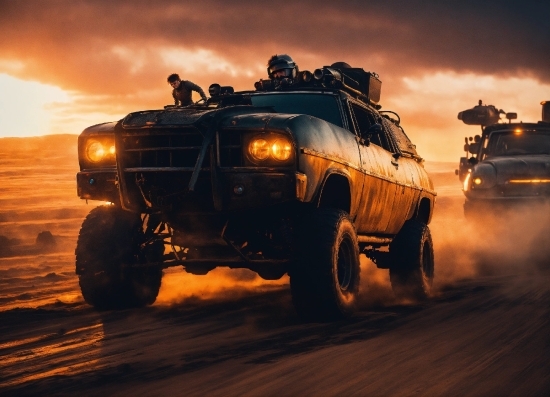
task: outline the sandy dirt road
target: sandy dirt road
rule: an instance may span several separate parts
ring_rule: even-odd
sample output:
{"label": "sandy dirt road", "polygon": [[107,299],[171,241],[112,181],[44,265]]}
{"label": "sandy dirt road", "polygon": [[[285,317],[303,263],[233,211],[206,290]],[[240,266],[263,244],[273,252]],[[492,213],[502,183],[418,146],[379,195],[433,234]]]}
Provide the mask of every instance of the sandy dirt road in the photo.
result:
{"label": "sandy dirt road", "polygon": [[[461,209],[462,196],[451,164],[429,164],[440,197],[431,227],[436,253],[435,297],[423,303],[394,301],[386,271],[380,270],[363,257],[361,310],[350,320],[328,324],[300,322],[292,307],[287,277],[275,282],[265,282],[246,271],[216,270],[204,277],[188,275],[179,269],[168,269],[165,274],[159,298],[153,306],[137,310],[96,312],[83,302],[74,273],[74,247],[81,221],[92,207],[75,198],[74,176],[77,167],[73,153],[59,155],[57,148],[71,146],[73,137],[3,142],[0,146],[0,235],[5,237],[0,259],[0,395],[63,395],[308,396],[377,395],[398,396],[550,396],[550,291],[546,229],[549,213],[542,211],[519,216],[512,227],[502,227],[503,220],[472,226],[463,219]],[[38,232],[50,231],[57,241],[55,246],[42,246],[35,241]],[[41,156],[28,155],[39,147]]]}

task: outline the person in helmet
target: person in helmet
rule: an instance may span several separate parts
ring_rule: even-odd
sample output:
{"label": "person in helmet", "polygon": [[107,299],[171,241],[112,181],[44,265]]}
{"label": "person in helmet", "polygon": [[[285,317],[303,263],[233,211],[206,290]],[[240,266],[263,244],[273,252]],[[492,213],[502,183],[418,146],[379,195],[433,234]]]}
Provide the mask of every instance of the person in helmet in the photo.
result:
{"label": "person in helmet", "polygon": [[284,79],[292,80],[296,79],[299,70],[297,65],[289,55],[285,54],[278,55],[276,54],[271,57],[268,61],[267,66],[267,72],[270,79],[274,80],[278,80],[282,81]]}
{"label": "person in helmet", "polygon": [[198,92],[202,99],[206,101],[207,97],[201,87],[189,81],[185,80],[181,80],[178,74],[174,73],[168,76],[167,81],[173,89],[172,94],[174,101],[175,105],[186,106],[192,104],[192,91]]}

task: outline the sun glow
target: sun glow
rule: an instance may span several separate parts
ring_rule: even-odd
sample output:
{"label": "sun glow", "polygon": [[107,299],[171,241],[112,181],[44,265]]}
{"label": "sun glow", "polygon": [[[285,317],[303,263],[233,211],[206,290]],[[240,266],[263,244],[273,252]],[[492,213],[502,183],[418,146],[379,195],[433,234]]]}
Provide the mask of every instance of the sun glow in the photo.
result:
{"label": "sun glow", "polygon": [[[9,75],[0,73],[0,125],[0,137],[22,137],[39,136],[53,134],[79,134],[85,128],[99,122],[116,120],[126,114],[107,114],[101,108],[89,105],[93,100],[98,100],[92,96],[86,97],[81,93],[67,91],[55,86],[31,81],[22,80]],[[89,104],[84,108],[83,103]],[[96,101],[104,105],[103,101]]]}
{"label": "sun glow", "polygon": [[20,80],[5,74],[0,74],[0,90],[3,94],[0,98],[0,132],[0,137],[11,136],[17,136],[21,137],[28,136],[44,135],[52,132],[53,116],[47,107],[57,104],[69,102],[70,98],[68,93],[57,87],[40,83]]}

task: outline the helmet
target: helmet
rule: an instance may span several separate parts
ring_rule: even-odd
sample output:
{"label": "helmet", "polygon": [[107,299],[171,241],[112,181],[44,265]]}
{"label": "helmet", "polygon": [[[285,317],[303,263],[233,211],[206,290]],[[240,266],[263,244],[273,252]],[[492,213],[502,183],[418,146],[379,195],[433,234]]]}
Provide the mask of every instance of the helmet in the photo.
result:
{"label": "helmet", "polygon": [[267,66],[267,72],[269,77],[273,79],[273,73],[279,71],[284,70],[284,77],[294,79],[298,72],[298,67],[291,57],[285,54],[280,55],[273,55],[269,60]]}

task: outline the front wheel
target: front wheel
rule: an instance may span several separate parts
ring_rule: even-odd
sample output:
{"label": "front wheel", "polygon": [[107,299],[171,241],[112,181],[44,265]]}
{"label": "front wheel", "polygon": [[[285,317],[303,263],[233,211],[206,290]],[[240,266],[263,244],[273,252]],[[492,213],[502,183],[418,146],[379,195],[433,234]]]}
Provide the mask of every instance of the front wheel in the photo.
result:
{"label": "front wheel", "polygon": [[429,228],[426,224],[416,220],[408,220],[390,245],[390,255],[391,259],[390,274],[390,280],[395,296],[401,299],[423,300],[430,296],[434,277],[434,259],[433,244]]}
{"label": "front wheel", "polygon": [[302,221],[298,233],[298,259],[293,265],[290,274],[290,283],[293,303],[300,317],[306,320],[317,321],[333,320],[350,316],[354,311],[358,300],[360,276],[359,250],[357,237],[355,229],[347,213],[336,209],[317,209],[308,214]]}
{"label": "front wheel", "polygon": [[142,221],[139,214],[128,212],[114,206],[101,206],[92,210],[83,222],[78,238],[76,250],[76,271],[79,276],[79,282],[83,296],[86,302],[98,309],[120,309],[132,307],[139,307],[151,304],[155,301],[161,285],[162,271],[161,267],[134,267],[133,265],[145,262],[161,261],[164,248],[162,241],[157,241],[150,244],[146,244],[142,227]]}

